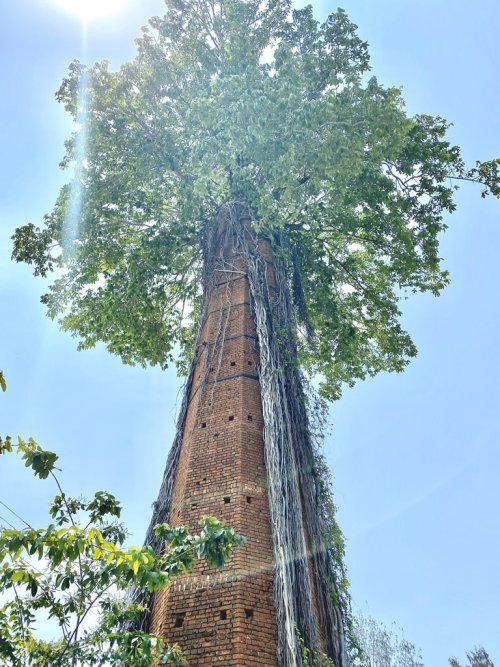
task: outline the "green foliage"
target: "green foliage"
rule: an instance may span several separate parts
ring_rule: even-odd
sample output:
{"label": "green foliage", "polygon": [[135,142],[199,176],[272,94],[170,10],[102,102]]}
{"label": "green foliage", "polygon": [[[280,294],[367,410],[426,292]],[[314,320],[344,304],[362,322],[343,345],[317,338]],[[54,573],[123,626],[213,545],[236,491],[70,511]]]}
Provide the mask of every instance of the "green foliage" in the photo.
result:
{"label": "green foliage", "polygon": [[[485,649],[482,647],[477,647],[472,651],[467,653],[467,667],[494,667],[494,665]],[[456,658],[450,658],[449,662],[451,667],[463,667]]]}
{"label": "green foliage", "polygon": [[[133,587],[140,591],[151,593],[167,586],[172,578],[189,571],[200,557],[215,567],[222,567],[231,556],[233,548],[243,542],[243,538],[212,517],[204,517],[200,522],[200,533],[192,536],[185,527],[156,526],[155,531],[167,546],[159,556],[149,547],[125,547],[126,531],[118,522],[122,507],[108,492],[97,492],[91,500],[71,498],[62,491],[54,472],[57,455],[43,449],[31,438],[27,441],[20,439],[16,447],[8,437],[0,440],[0,454],[16,451],[39,478],[54,477],[60,491],[50,507],[51,524],[44,528],[35,528],[27,524],[24,529],[4,528],[0,529],[0,593],[3,599],[0,608],[0,663],[5,666],[62,667],[81,665],[130,665],[148,667],[159,664],[182,665],[184,661],[178,647],[165,645],[159,637],[136,630],[127,632],[126,626],[141,615],[142,607],[131,602],[125,593]],[[43,618],[52,621],[57,639],[45,642],[37,633],[37,624]]]}
{"label": "green foliage", "polygon": [[18,436],[18,443],[17,448],[26,467],[31,467],[35,475],[41,479],[45,479],[52,473],[55,468],[55,463],[58,459],[57,455],[52,452],[41,449],[32,437],[27,442]]}
{"label": "green foliage", "polygon": [[305,645],[303,640],[301,636],[299,635],[298,639],[301,650],[301,658],[303,667],[335,667],[335,662],[323,653],[313,656],[310,651]]}
{"label": "green foliage", "polygon": [[334,598],[335,606],[340,606],[344,616],[344,621],[348,626],[350,617],[350,597],[349,588],[350,584],[347,578],[344,561],[345,557],[345,540],[342,532],[336,520],[336,508],[333,496],[333,490],[332,475],[322,454],[316,452],[314,472],[316,478],[319,495],[325,533],[324,539],[331,556],[334,567],[335,581],[335,588],[332,581],[331,594]]}
{"label": "green foliage", "polygon": [[475,167],[466,171],[465,170],[460,173],[459,177],[474,182],[484,184],[484,188],[481,194],[483,198],[491,194],[499,198],[500,194],[500,158],[484,162],[477,161]]}
{"label": "green foliage", "polygon": [[203,260],[201,247],[207,225],[224,203],[239,201],[250,207],[257,227],[272,235],[280,231],[286,240],[294,275],[301,275],[303,303],[297,305],[297,315],[316,336],[301,339],[300,359],[305,369],[322,375],[324,396],[338,398],[341,385],[384,370],[401,371],[417,350],[399,322],[399,302],[406,292],[429,291],[437,295],[449,280],[439,262],[438,235],[446,227],[442,215],[454,209],[452,178],[483,182],[486,193],[500,194],[498,159],[466,169],[458,150],[446,140],[447,123],[441,117],[407,116],[398,88],[383,88],[374,77],[368,79],[369,60],[366,46],[342,9],[334,13],[321,25],[314,19],[311,6],[292,11],[289,0],[231,0],[191,2],[168,0],[164,18],[153,18],[139,39],[137,57],[113,73],[105,61],[89,67],[74,61],[56,96],[80,126],[67,143],[62,166],[74,168],[73,182],[63,188],[42,229],[30,223],[16,231],[13,258],[33,264],[35,273],[43,276],[55,269],[55,279],[43,300],[50,314],[86,348],[102,341],[126,363],[168,365],[176,341],[190,351],[194,321],[199,310]]}

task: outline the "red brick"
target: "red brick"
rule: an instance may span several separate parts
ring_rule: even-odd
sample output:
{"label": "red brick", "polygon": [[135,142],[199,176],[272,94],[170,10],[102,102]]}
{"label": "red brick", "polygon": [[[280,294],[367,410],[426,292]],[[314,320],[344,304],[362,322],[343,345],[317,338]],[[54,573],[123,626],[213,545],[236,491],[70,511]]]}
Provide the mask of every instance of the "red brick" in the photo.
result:
{"label": "red brick", "polygon": [[[200,516],[210,514],[222,519],[247,538],[247,544],[237,549],[231,560],[222,571],[216,571],[201,561],[191,575],[177,579],[168,589],[155,594],[151,625],[152,631],[181,646],[190,667],[218,665],[225,667],[276,667],[276,619],[273,592],[273,552],[264,453],[262,410],[259,381],[257,375],[259,356],[256,332],[250,304],[249,286],[242,257],[227,258],[224,267],[240,273],[217,271],[202,332],[179,464],[175,482],[169,522],[174,525],[187,525],[195,532]],[[269,241],[259,240],[259,250],[269,263],[272,259]],[[268,266],[268,280],[272,286],[274,279],[272,266]],[[176,620],[184,614],[182,625],[176,628]],[[246,609],[254,611],[252,617],[247,619]],[[221,618],[221,611],[226,611],[226,619]],[[226,253],[231,256],[232,248],[226,248]]]}

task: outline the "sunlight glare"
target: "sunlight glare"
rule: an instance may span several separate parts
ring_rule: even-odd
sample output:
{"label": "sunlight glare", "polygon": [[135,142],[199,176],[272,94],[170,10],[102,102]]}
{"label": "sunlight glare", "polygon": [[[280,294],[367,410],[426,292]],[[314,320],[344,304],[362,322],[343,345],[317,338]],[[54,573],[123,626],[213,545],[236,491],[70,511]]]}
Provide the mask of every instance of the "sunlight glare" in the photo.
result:
{"label": "sunlight glare", "polygon": [[64,9],[79,17],[85,21],[109,16],[119,11],[124,5],[127,0],[56,0],[57,4]]}

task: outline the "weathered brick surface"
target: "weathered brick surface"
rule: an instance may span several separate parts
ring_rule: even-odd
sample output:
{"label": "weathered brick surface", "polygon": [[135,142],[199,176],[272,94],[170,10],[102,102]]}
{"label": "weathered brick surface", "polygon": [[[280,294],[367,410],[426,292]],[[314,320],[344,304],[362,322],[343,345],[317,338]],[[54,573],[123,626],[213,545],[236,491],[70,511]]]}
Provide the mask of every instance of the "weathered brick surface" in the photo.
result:
{"label": "weathered brick surface", "polygon": [[[166,590],[155,595],[151,630],[182,647],[190,667],[220,666],[227,667],[276,666],[276,621],[273,594],[273,553],[264,454],[262,409],[258,376],[258,347],[244,262],[238,257],[228,257],[224,264],[225,271],[217,271],[201,338],[178,471],[174,488],[170,519],[173,525],[185,524],[195,531],[200,517],[211,514],[224,520],[247,538],[246,544],[238,549],[229,564],[220,572],[200,562],[192,575],[178,579]],[[269,242],[261,240],[258,248],[269,263],[272,259]],[[268,264],[268,278],[271,288],[274,280],[272,266]],[[225,248],[226,256],[231,254],[231,248]]]}

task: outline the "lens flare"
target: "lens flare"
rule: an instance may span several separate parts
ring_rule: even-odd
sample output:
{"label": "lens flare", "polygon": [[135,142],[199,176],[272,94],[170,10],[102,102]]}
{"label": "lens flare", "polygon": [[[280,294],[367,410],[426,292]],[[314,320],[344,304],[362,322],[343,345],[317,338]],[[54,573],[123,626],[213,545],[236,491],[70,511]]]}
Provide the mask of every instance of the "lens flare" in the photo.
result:
{"label": "lens flare", "polygon": [[60,7],[73,14],[78,16],[85,21],[109,16],[119,11],[125,4],[126,0],[55,0]]}
{"label": "lens flare", "polygon": [[87,78],[85,72],[80,81],[77,104],[78,106],[77,123],[79,127],[74,140],[73,165],[74,172],[72,182],[69,188],[69,199],[67,203],[65,222],[63,228],[62,243],[63,251],[68,257],[72,254],[78,237],[79,227],[84,201],[85,188],[84,183],[85,178],[87,141]]}

